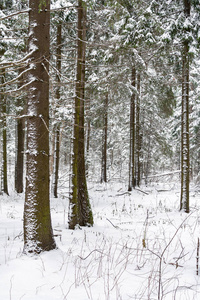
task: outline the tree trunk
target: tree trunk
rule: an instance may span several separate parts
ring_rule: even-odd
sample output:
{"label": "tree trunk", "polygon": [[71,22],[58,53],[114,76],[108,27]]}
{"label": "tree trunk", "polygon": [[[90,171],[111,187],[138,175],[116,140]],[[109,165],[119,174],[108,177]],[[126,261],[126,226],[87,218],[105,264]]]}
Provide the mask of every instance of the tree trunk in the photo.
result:
{"label": "tree trunk", "polygon": [[74,125],[73,154],[72,161],[72,194],[70,198],[69,217],[69,228],[74,229],[77,224],[84,226],[89,225],[93,225],[93,220],[92,211],[90,206],[86,180],[85,169],[85,150],[84,139],[85,141],[84,132],[84,113],[85,91],[85,58],[86,42],[85,44],[86,36],[86,10],[83,4],[83,0],[78,0],[78,25],[77,56],[77,67],[76,90],[75,104]]}
{"label": "tree trunk", "polygon": [[[62,33],[62,26],[60,22],[57,27],[57,63],[56,61],[57,72],[56,79],[58,86],[56,90],[56,99],[58,103],[60,99],[60,86],[61,78],[60,80],[61,68],[61,53]],[[55,174],[54,178],[55,182],[54,183],[54,197],[57,198],[58,196],[57,192],[58,188],[59,163],[60,151],[60,124],[58,124],[56,130],[56,147],[55,166]]]}
{"label": "tree trunk", "polygon": [[87,132],[86,147],[86,175],[88,175],[89,165],[89,157],[90,141],[91,126],[90,113],[90,99],[88,102],[87,115],[88,115],[87,126]]}
{"label": "tree trunk", "polygon": [[45,5],[39,0],[30,0],[29,3],[30,10],[29,15],[29,52],[34,52],[31,56],[29,68],[31,67],[28,76],[29,83],[27,110],[27,153],[26,176],[26,188],[24,214],[24,253],[39,253],[43,251],[47,251],[55,248],[56,246],[53,236],[50,213],[49,188],[49,74],[49,65],[50,29],[50,6],[49,2]]}
{"label": "tree trunk", "polygon": [[102,167],[101,182],[107,182],[107,146],[108,128],[108,94],[107,92],[104,104],[104,117],[103,124],[104,122],[103,135],[102,152]]}
{"label": "tree trunk", "polygon": [[[3,123],[2,121],[3,129],[3,168],[2,172],[3,182],[3,192],[9,195],[8,190],[7,170],[7,124],[6,115],[7,111],[6,103],[6,99],[5,95],[1,94],[1,100],[2,110],[3,118],[2,116]],[[5,83],[5,69],[3,69],[2,72],[1,78],[1,82],[2,84]]]}
{"label": "tree trunk", "polygon": [[55,155],[56,153],[55,158],[55,176],[54,181],[55,179],[54,186],[54,197],[57,198],[58,198],[58,192],[57,194],[58,188],[58,180],[59,176],[58,178],[59,172],[59,165],[60,149],[60,125],[58,125],[56,131],[56,150]]}
{"label": "tree trunk", "polygon": [[[24,161],[24,119],[22,118],[17,118],[17,151],[16,156],[15,175],[15,189],[17,193],[22,193],[23,191],[23,181]],[[24,106],[24,102],[23,99],[19,99],[18,102],[18,107]],[[23,81],[22,79],[22,83],[20,83],[19,87],[22,86]],[[24,69],[20,70],[23,71],[23,70]]]}
{"label": "tree trunk", "polygon": [[136,185],[138,186],[140,185],[141,173],[140,171],[141,167],[140,159],[141,145],[140,122],[140,74],[138,74],[137,77],[137,94],[136,111]]}
{"label": "tree trunk", "polygon": [[[187,213],[189,213],[189,182],[190,178],[189,177],[190,171],[189,148],[189,44],[188,40],[184,40],[183,44],[182,63],[182,115],[181,138],[181,191],[180,206],[180,210],[184,210]],[[190,0],[184,0],[184,6],[185,16],[188,17],[190,16]]]}
{"label": "tree trunk", "polygon": [[[134,189],[135,187],[135,98],[136,98],[135,94],[135,90],[132,93],[130,107],[130,142],[129,166],[129,182],[128,191],[131,191],[133,187]],[[135,89],[136,83],[136,73],[135,66],[133,66],[132,69],[132,87]]]}
{"label": "tree trunk", "polygon": [[24,121],[22,118],[18,118],[20,119],[17,119],[17,155],[16,162],[15,181],[15,189],[17,193],[22,193],[23,191],[23,179],[24,161]]}

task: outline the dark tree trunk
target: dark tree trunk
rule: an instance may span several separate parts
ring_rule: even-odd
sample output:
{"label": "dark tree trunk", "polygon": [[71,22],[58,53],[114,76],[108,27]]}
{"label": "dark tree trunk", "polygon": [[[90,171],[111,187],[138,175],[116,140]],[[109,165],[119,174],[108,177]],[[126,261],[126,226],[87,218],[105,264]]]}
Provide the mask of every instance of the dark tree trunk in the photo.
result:
{"label": "dark tree trunk", "polygon": [[[131,191],[133,187],[134,189],[135,187],[135,101],[136,97],[135,90],[132,93],[130,107],[130,143],[129,165],[129,183],[128,190]],[[136,73],[135,66],[133,66],[132,69],[132,86],[134,90],[136,85]]]}
{"label": "dark tree trunk", "polygon": [[29,15],[29,52],[33,51],[30,61],[30,67],[32,67],[28,75],[29,84],[27,110],[27,153],[26,176],[26,188],[24,214],[24,253],[39,253],[43,251],[47,251],[55,248],[56,246],[53,236],[50,212],[49,189],[49,74],[49,65],[48,61],[50,57],[49,49],[50,45],[50,5],[48,0],[46,6],[39,0],[30,0],[29,3],[30,10]]}
{"label": "dark tree trunk", "polygon": [[85,56],[86,42],[85,44],[86,36],[86,10],[83,4],[83,0],[78,0],[78,21],[77,60],[77,68],[76,91],[75,103],[74,126],[73,153],[72,164],[72,194],[70,198],[69,217],[69,228],[74,229],[77,224],[84,226],[89,225],[93,225],[93,220],[92,211],[90,206],[88,193],[86,180],[85,167],[85,146],[84,139],[85,141],[84,132],[84,113],[85,91]]}
{"label": "dark tree trunk", "polygon": [[[57,68],[57,72],[58,72],[56,77],[58,86],[56,90],[56,97],[57,103],[60,99],[60,84],[61,78],[60,80],[61,68],[61,52],[62,34],[62,25],[60,24],[58,24],[57,29],[57,62],[56,64]],[[55,172],[54,181],[55,179],[54,186],[54,197],[57,198],[58,196],[58,192],[57,194],[58,188],[59,169],[60,147],[60,124],[58,124],[56,130],[56,143],[55,168]]]}
{"label": "dark tree trunk", "polygon": [[89,100],[87,114],[88,114],[87,127],[87,132],[86,147],[86,175],[88,175],[89,164],[89,160],[88,155],[89,157],[90,141],[91,126],[91,122],[89,114],[91,113],[89,113],[90,111],[90,102]]}
{"label": "dark tree trunk", "polygon": [[[186,38],[183,42],[182,63],[182,115],[181,138],[181,192],[180,205],[180,209],[185,211],[187,214],[189,211],[189,192],[190,170],[189,147],[189,66],[190,68],[189,59],[189,42]],[[184,0],[184,9],[186,18],[190,16],[190,0]]]}
{"label": "dark tree trunk", "polygon": [[22,193],[23,191],[23,179],[24,161],[24,121],[22,118],[18,118],[20,119],[17,119],[17,155],[16,162],[15,181],[15,189],[17,193]]}
{"label": "dark tree trunk", "polygon": [[56,130],[56,148],[55,155],[56,153],[55,158],[55,174],[54,191],[54,197],[57,198],[58,198],[58,192],[57,194],[58,189],[59,167],[60,148],[60,127],[59,124]]}
{"label": "dark tree trunk", "polygon": [[140,185],[141,171],[140,155],[141,149],[141,145],[140,122],[140,74],[138,74],[137,77],[137,94],[136,111],[136,185],[138,186]]}
{"label": "dark tree trunk", "polygon": [[103,135],[102,152],[102,167],[101,182],[107,182],[107,147],[108,129],[108,93],[107,93],[105,98],[104,107],[104,117],[103,124],[104,122]]}
{"label": "dark tree trunk", "polygon": [[[17,138],[16,136],[17,142],[16,160],[15,171],[15,189],[17,193],[22,193],[24,188],[23,185],[24,157],[24,119],[19,117],[18,119],[17,117]],[[23,99],[19,99],[18,102],[18,107],[24,106],[24,102]],[[19,88],[24,83],[22,78],[22,83],[20,83]],[[23,71],[23,70],[24,69],[20,70]]]}
{"label": "dark tree trunk", "polygon": [[[1,110],[3,115],[2,119],[3,133],[3,168],[2,172],[3,182],[3,192],[9,195],[8,190],[7,170],[7,123],[6,116],[7,110],[6,99],[5,95],[1,94],[1,104],[2,108]],[[1,76],[1,84],[4,84],[5,82],[5,71],[3,68]]]}

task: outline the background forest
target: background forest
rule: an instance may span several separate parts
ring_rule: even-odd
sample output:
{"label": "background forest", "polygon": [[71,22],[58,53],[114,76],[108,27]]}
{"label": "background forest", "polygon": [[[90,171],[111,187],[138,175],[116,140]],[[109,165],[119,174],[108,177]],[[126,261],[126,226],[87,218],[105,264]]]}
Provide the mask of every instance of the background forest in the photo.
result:
{"label": "background forest", "polygon": [[[10,260],[17,258],[22,254],[42,254],[36,259],[41,265],[34,270],[32,280],[38,277],[36,269],[40,268],[44,281],[44,291],[39,283],[22,292],[20,283],[14,285],[13,267],[3,270],[7,273],[2,290],[3,299],[81,299],[173,299],[195,299],[199,293],[198,271],[199,243],[199,223],[198,206],[200,178],[200,63],[199,59],[200,25],[200,5],[198,0],[148,0],[144,1],[120,0],[73,0],[31,1],[0,0],[0,100],[1,104],[0,119],[1,202],[2,224],[2,243],[1,264],[7,266]],[[24,273],[26,263],[31,266],[32,260],[21,258],[16,263],[22,263]],[[137,276],[138,283],[134,291],[127,287],[131,280],[135,281]],[[178,269],[182,269],[193,278],[189,283]],[[72,273],[75,279],[65,283],[67,271]],[[50,264],[51,258],[63,262],[54,266]],[[61,281],[53,286],[55,271]],[[166,260],[176,271],[165,268]],[[132,274],[132,265],[141,275]],[[44,254],[43,250],[54,250],[53,254]],[[50,290],[55,289],[61,292],[51,294]],[[7,224],[8,219],[17,223]],[[106,268],[105,256],[109,264]],[[186,236],[182,237],[186,227]]]}
{"label": "background forest", "polygon": [[[128,1],[88,1],[87,6],[85,65],[85,155],[87,176],[97,180],[106,181],[114,177],[127,178],[127,186],[131,185],[129,181],[131,148],[130,144],[132,125],[134,124],[134,135],[135,143],[133,151],[135,159],[134,164],[135,182],[138,186],[143,178],[147,182],[151,175],[167,172],[179,171],[181,166],[181,135],[182,67],[183,45],[185,39],[189,44],[190,82],[189,106],[190,124],[190,175],[192,180],[198,180],[199,166],[199,67],[199,6],[198,1],[191,1],[191,18],[185,18],[183,1]],[[59,148],[60,165],[62,170],[66,169],[66,181],[68,180],[72,149],[74,98],[75,92],[77,48],[76,42],[77,30],[77,2],[53,1],[51,7],[51,21],[50,68],[49,72],[50,86],[50,167],[52,178],[52,185],[57,185],[57,175],[55,171],[56,149]],[[26,90],[27,80],[23,77],[26,73],[28,38],[28,3],[24,1],[5,1],[1,0],[1,55],[2,149],[2,188],[3,192],[9,192],[6,182],[6,171],[15,165],[16,160],[17,147],[26,147],[22,139],[23,132],[19,130],[21,119],[19,117],[26,114]],[[134,123],[130,119],[134,108]],[[17,135],[21,135],[21,143],[18,139]],[[16,170],[16,181],[19,176]],[[21,186],[18,191],[23,191]]]}

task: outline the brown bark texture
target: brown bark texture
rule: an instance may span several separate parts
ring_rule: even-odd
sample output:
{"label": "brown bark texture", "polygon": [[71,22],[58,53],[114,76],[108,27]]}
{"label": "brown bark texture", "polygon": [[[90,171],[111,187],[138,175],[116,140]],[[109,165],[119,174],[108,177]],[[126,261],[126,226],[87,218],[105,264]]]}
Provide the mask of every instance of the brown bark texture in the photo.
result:
{"label": "brown bark texture", "polygon": [[29,65],[30,70],[28,76],[29,85],[27,105],[27,152],[26,175],[26,188],[24,214],[24,253],[39,253],[46,250],[47,251],[55,248],[56,246],[53,236],[51,222],[49,196],[49,77],[48,73],[49,67],[49,52],[50,38],[49,34],[50,28],[50,5],[47,0],[44,6],[40,0],[30,0],[29,3],[30,10],[29,15],[29,50],[32,54]]}

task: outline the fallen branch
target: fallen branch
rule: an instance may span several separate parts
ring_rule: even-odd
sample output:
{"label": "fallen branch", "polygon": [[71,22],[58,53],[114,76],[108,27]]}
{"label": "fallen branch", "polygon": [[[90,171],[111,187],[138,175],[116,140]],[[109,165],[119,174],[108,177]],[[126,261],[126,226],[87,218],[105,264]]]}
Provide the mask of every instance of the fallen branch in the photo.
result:
{"label": "fallen branch", "polygon": [[110,223],[114,228],[119,229],[119,227],[115,225],[107,218],[106,219],[109,223],[110,221]]}
{"label": "fallen branch", "polygon": [[126,194],[131,195],[131,193],[129,192],[125,192],[123,193],[114,195],[117,196],[122,196]]}
{"label": "fallen branch", "polygon": [[138,191],[139,191],[147,195],[148,195],[148,193],[144,191],[140,190],[142,189],[136,188],[134,189]]}
{"label": "fallen branch", "polygon": [[92,251],[84,258],[78,255],[78,257],[82,260],[86,260],[92,253],[97,252],[101,254],[103,254],[103,252],[97,249],[95,249]]}

